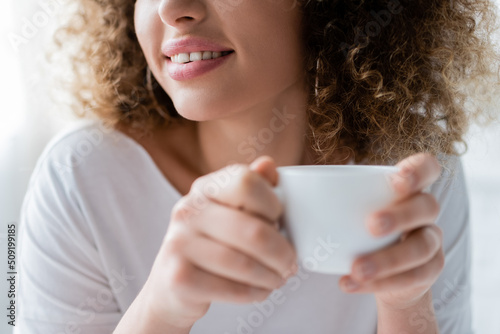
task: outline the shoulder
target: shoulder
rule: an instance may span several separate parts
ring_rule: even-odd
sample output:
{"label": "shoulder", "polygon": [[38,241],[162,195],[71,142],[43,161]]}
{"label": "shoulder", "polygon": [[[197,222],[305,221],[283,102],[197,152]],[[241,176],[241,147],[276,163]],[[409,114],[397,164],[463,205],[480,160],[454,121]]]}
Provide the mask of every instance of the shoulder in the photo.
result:
{"label": "shoulder", "polygon": [[63,129],[54,136],[48,143],[39,158],[38,164],[48,163],[57,171],[62,174],[73,173],[77,171],[81,172],[84,169],[91,169],[100,166],[119,163],[119,156],[124,153],[128,152],[133,148],[131,143],[132,139],[112,128],[107,127],[100,120],[87,120],[72,124]]}
{"label": "shoulder", "polygon": [[120,166],[128,166],[136,160],[129,156],[137,153],[137,149],[134,145],[133,140],[117,130],[106,126],[100,120],[85,120],[72,123],[55,134],[45,147],[37,161],[30,180],[30,186],[35,183],[42,182],[49,180],[66,183],[76,179],[84,182],[91,179],[100,174],[106,174]]}

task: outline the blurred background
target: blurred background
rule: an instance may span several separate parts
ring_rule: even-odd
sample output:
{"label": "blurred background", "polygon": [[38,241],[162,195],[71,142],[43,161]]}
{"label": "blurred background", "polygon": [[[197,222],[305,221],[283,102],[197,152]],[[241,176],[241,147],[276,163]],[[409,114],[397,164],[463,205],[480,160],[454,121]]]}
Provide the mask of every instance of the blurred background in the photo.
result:
{"label": "blurred background", "polygon": [[[57,23],[56,14],[64,9],[69,2],[62,0],[25,0],[21,1],[3,0],[3,7],[0,14],[0,101],[4,101],[0,107],[0,264],[0,308],[4,314],[0,314],[0,333],[10,334],[12,329],[7,323],[6,312],[8,306],[7,291],[7,225],[19,222],[19,212],[29,179],[39,155],[51,137],[60,130],[76,120],[71,113],[58,110],[50,99],[48,91],[51,74],[44,61],[43,47],[47,44]],[[469,151],[461,158],[465,169],[471,207],[472,243],[473,247],[473,323],[476,334],[500,334],[500,319],[498,315],[500,295],[500,252],[496,249],[500,244],[500,124],[495,123],[487,127],[472,126],[468,134]],[[500,107],[500,98],[496,105]]]}

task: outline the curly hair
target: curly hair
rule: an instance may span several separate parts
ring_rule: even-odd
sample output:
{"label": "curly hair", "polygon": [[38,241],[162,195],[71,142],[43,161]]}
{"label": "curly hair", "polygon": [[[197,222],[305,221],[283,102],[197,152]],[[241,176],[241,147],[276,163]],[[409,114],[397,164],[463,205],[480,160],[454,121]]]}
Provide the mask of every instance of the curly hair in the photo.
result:
{"label": "curly hair", "polygon": [[[490,40],[497,23],[494,4],[488,0],[295,0],[303,13],[303,40],[308,51],[305,61],[306,80],[310,89],[307,107],[308,133],[312,145],[319,157],[317,163],[337,162],[340,151],[353,155],[355,163],[378,164],[392,164],[409,155],[419,152],[460,155],[468,149],[464,138],[470,123],[486,113],[480,105],[471,103],[480,90],[464,88],[483,86],[488,82],[498,88],[499,55]],[[135,34],[133,15],[135,0],[79,0],[76,12],[55,34],[56,45],[63,48],[69,40],[76,41],[74,51],[69,57],[73,71],[69,91],[75,99],[73,109],[81,118],[93,114],[112,127],[120,123],[145,134],[157,127],[163,127],[180,118],[171,100],[154,78],[148,83],[147,64]],[[461,153],[456,144],[464,144],[465,150]]]}

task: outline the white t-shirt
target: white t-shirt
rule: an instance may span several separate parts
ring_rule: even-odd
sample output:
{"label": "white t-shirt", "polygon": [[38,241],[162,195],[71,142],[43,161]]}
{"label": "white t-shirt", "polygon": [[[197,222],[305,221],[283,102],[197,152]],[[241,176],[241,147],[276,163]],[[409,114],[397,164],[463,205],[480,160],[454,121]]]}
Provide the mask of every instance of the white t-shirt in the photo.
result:
{"label": "white t-shirt", "polygon": [[[168,226],[172,207],[182,197],[159,170],[145,149],[132,139],[119,131],[104,128],[99,121],[86,121],[61,132],[51,140],[40,157],[31,178],[21,211],[18,282],[18,315],[14,334],[60,334],[65,333],[98,334],[111,333],[146,281]],[[194,325],[191,334],[285,333],[289,334],[376,333],[377,315],[375,300],[372,294],[346,294],[338,288],[339,276],[307,272],[301,268],[298,274],[289,279],[288,283],[274,292],[263,303],[243,304],[213,303],[207,314]],[[446,171],[430,189],[441,205],[441,213],[436,222],[444,232],[445,268],[432,288],[434,308],[442,334],[471,334],[469,217],[468,200],[460,158],[449,157],[447,166],[456,171],[453,177]],[[419,332],[426,327],[428,314],[422,310],[409,317],[407,324]]]}

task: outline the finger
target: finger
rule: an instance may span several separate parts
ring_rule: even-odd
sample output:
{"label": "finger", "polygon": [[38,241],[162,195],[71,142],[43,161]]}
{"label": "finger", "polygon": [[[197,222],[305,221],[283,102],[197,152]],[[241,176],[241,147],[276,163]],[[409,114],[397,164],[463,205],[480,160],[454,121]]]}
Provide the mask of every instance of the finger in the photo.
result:
{"label": "finger", "polygon": [[256,159],[251,163],[249,168],[253,171],[257,172],[267,180],[273,187],[277,185],[278,181],[278,173],[276,169],[276,165],[273,159],[269,156],[264,155]]}
{"label": "finger", "polygon": [[186,258],[198,267],[209,273],[248,285],[271,290],[278,288],[282,285],[283,281],[282,277],[272,270],[261,264],[254,259],[246,255],[223,244],[214,241],[201,235],[196,235],[190,238],[187,238],[188,242],[183,246],[183,253]]}
{"label": "finger", "polygon": [[259,218],[242,211],[238,210],[213,202],[209,201],[203,210],[203,214],[199,213],[191,213],[189,198],[175,205],[172,214],[172,221],[178,220],[188,224],[201,233],[209,237],[252,257],[259,262],[275,271],[283,277],[287,277],[296,262],[296,257],[294,249],[285,237],[279,233],[276,229]]}
{"label": "finger", "polygon": [[265,178],[255,171],[250,170],[249,166],[245,165],[232,165],[194,180],[188,195],[194,197],[193,205],[198,202],[202,203],[210,200],[235,208],[240,209],[261,217],[271,222],[277,221],[283,210],[281,203],[275,194],[272,186]]}
{"label": "finger", "polygon": [[265,300],[272,290],[264,289],[240,283],[221,277],[206,272],[202,269],[197,267],[180,256],[172,256],[169,260],[170,272],[173,276],[165,281],[172,285],[171,290],[180,295],[185,299],[189,300],[195,303],[200,303],[216,301],[235,303],[248,303]]}
{"label": "finger", "polygon": [[399,198],[405,197],[413,193],[424,189],[432,184],[440,177],[441,171],[441,167],[437,159],[433,155],[426,153],[418,153],[407,158],[398,163],[396,166],[400,167],[400,171],[391,177],[391,183]]}
{"label": "finger", "polygon": [[409,234],[406,240],[373,253],[359,257],[353,262],[352,269],[352,278],[358,281],[376,280],[398,274],[420,266],[431,260],[441,248],[442,244],[442,233],[440,228],[436,225],[430,225],[416,230]]}
{"label": "finger", "polygon": [[348,276],[344,276],[339,280],[339,284],[342,289],[347,292],[364,293],[376,293],[403,290],[407,290],[418,288],[426,288],[432,285],[438,278],[444,266],[445,260],[443,251],[437,252],[432,259],[421,266],[396,275],[381,279],[364,282],[359,282]]}
{"label": "finger", "polygon": [[433,195],[426,193],[418,193],[406,199],[393,204],[389,207],[381,211],[376,212],[368,217],[367,226],[371,234],[375,236],[380,236],[389,234],[398,231],[402,232],[409,231],[428,224],[430,222],[435,221],[439,214],[440,208],[439,204]]}

